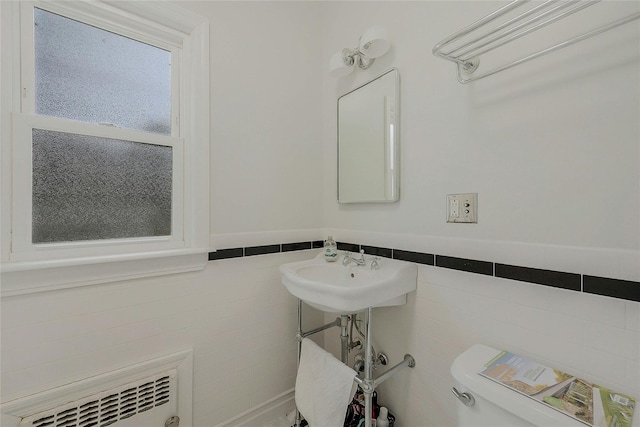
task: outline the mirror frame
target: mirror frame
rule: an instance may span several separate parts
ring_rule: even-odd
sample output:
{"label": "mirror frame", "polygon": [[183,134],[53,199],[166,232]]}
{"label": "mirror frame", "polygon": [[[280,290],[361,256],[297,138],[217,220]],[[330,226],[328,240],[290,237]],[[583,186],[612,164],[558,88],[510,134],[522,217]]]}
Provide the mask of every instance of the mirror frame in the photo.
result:
{"label": "mirror frame", "polygon": [[[338,204],[374,203],[393,203],[398,201],[400,197],[400,77],[399,70],[395,67],[387,70],[374,78],[338,97],[336,104],[336,108],[337,128],[336,132],[337,146],[337,180],[336,184],[337,196]],[[340,100],[344,97],[392,73],[394,77],[395,104],[394,111],[393,130],[391,134],[393,141],[388,152],[385,153],[386,161],[384,173],[390,175],[389,179],[391,179],[390,188],[391,193],[389,197],[384,199],[344,201],[340,201]]]}

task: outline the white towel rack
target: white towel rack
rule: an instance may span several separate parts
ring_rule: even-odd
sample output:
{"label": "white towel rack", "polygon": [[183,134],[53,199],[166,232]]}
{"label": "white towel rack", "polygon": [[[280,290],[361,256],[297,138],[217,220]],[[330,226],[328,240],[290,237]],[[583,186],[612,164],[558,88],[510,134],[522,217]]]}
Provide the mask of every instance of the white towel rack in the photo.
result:
{"label": "white towel rack", "polygon": [[[515,0],[501,8],[439,42],[433,49],[433,54],[457,64],[457,75],[459,83],[466,83],[486,77],[602,33],[633,21],[640,19],[640,12],[633,13],[627,16],[581,34],[577,36],[532,53],[528,53],[516,60],[480,73],[475,73],[479,66],[481,55],[534,32],[577,12],[600,2],[600,0],[550,0],[539,3],[510,19],[506,15],[526,5],[531,0]],[[497,21],[502,17],[507,20],[503,22]]]}

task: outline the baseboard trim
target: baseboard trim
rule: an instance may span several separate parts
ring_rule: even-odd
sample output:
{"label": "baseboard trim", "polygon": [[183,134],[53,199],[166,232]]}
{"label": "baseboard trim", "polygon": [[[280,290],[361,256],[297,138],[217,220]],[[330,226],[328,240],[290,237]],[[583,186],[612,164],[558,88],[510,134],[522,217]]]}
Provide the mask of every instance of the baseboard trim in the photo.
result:
{"label": "baseboard trim", "polygon": [[213,427],[250,427],[263,426],[277,418],[285,415],[295,409],[294,388],[287,391],[234,417]]}

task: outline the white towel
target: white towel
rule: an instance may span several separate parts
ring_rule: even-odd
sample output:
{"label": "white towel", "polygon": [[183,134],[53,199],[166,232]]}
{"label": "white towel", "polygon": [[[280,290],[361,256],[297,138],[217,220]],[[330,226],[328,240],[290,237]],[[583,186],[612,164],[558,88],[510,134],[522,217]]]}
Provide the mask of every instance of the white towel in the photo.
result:
{"label": "white towel", "polygon": [[296,380],[295,391],[295,399],[297,408],[307,421],[310,427],[342,427],[344,423],[347,407],[351,400],[356,386],[353,381],[357,373],[352,369],[321,348],[310,339],[305,338],[302,342],[301,357]]}

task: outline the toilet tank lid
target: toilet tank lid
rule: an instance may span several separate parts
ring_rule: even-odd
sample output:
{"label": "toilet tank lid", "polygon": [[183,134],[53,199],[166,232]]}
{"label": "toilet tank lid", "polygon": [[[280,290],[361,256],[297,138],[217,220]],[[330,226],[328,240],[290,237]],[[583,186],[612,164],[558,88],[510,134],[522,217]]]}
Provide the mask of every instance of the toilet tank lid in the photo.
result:
{"label": "toilet tank lid", "polygon": [[480,375],[479,372],[483,370],[486,363],[499,354],[499,350],[480,344],[476,344],[460,355],[455,359],[451,367],[451,373],[455,380],[465,389],[460,391],[467,391],[492,403],[498,407],[515,415],[537,426],[585,426],[582,423],[531,398],[517,392]]}

